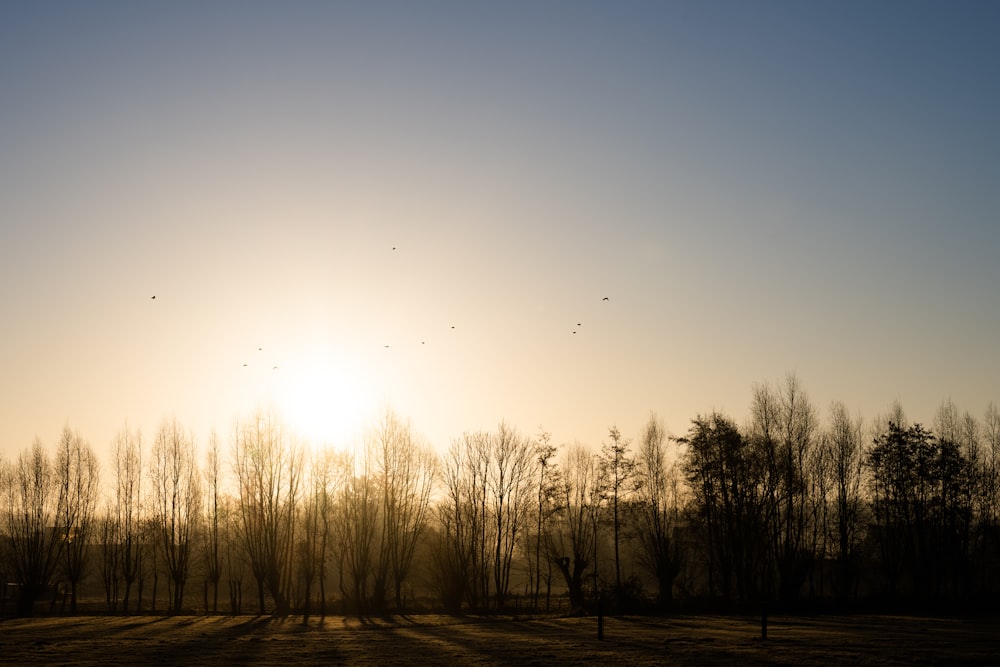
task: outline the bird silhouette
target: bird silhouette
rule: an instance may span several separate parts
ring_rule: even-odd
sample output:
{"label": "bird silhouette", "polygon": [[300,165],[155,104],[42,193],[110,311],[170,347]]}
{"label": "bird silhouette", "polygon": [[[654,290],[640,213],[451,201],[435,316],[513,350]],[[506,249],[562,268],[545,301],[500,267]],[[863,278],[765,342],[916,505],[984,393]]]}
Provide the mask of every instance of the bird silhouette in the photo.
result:
{"label": "bird silhouette", "polygon": [[247,367],[249,365],[245,363],[244,362],[243,367]]}
{"label": "bird silhouette", "polygon": [[154,294],[152,297],[151,295],[151,300],[155,300],[156,298],[156,297]]}
{"label": "bird silhouette", "polygon": [[273,366],[272,370],[277,370],[278,368],[278,366],[274,365],[276,366]]}
{"label": "bird silhouette", "polygon": [[609,301],[609,297],[603,297],[602,301]]}

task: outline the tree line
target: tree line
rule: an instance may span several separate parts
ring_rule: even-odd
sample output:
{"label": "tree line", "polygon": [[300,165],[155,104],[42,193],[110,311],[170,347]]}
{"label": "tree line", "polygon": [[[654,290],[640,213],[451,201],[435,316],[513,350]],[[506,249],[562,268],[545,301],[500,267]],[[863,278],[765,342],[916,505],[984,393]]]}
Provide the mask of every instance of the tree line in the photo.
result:
{"label": "tree line", "polygon": [[669,610],[686,604],[730,609],[805,605],[875,605],[917,601],[991,604],[1000,583],[1000,412],[992,403],[980,419],[944,401],[929,428],[909,421],[899,404],[867,422],[836,401],[823,418],[792,374],[781,383],[754,385],[749,415],[742,425],[720,411],[696,416],[685,434],[673,437],[653,414],[634,441],[612,426],[599,449],[578,443],[556,446],[545,431],[529,437],[503,421],[494,430],[465,433],[439,454],[405,421],[388,410],[369,428],[359,452],[305,446],[270,409],[235,423],[225,446],[214,431],[201,451],[177,419],[164,420],[148,444],[139,430],[124,426],[111,442],[109,470],[101,470],[91,444],[66,425],[52,457],[39,440],[0,467],[0,519],[5,585],[0,603],[26,615],[40,603],[76,613],[82,586],[110,612],[326,614],[332,610],[368,614],[422,608],[460,610],[589,609],[599,596],[616,608]]}

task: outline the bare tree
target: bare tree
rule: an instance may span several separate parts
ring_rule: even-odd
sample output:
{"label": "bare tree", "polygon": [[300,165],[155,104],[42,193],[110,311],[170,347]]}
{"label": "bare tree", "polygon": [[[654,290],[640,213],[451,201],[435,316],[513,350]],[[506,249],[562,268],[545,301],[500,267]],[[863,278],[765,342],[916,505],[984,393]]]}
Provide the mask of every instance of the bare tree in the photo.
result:
{"label": "bare tree", "polygon": [[63,552],[64,558],[63,567],[70,586],[70,612],[77,613],[77,587],[86,570],[90,539],[94,525],[99,489],[99,473],[97,459],[89,444],[67,426],[63,430],[57,449],[56,462],[56,474],[59,491],[57,525],[65,541]]}
{"label": "bare tree", "polygon": [[365,613],[370,603],[369,592],[374,571],[380,511],[378,492],[371,470],[369,457],[363,456],[359,462],[352,456],[346,462],[347,469],[344,474],[344,483],[340,492],[336,510],[336,529],[339,539],[338,560],[340,564],[340,589],[345,598],[351,601],[359,614]]}
{"label": "bare tree", "polygon": [[610,495],[612,517],[613,539],[615,566],[615,595],[621,595],[622,589],[620,557],[620,504],[627,500],[628,485],[634,481],[636,465],[634,459],[629,453],[630,439],[623,438],[616,425],[609,428],[609,442],[603,445],[599,460],[599,466],[603,490]]}
{"label": "bare tree", "polygon": [[768,560],[773,560],[779,579],[779,597],[786,602],[795,599],[813,564],[816,546],[814,538],[819,533],[811,530],[817,520],[818,502],[810,493],[816,487],[812,484],[814,452],[817,446],[817,421],[814,410],[796,377],[790,374],[781,388],[776,390],[765,384],[755,386],[751,408],[750,441],[764,462],[764,500],[769,539]]}
{"label": "bare tree", "polygon": [[585,602],[583,586],[585,569],[594,564],[593,559],[597,542],[597,519],[600,509],[600,490],[597,458],[584,445],[576,443],[565,450],[561,467],[560,486],[557,496],[558,509],[554,515],[546,539],[546,551],[563,576],[569,592],[571,604],[575,610],[584,608]]}
{"label": "bare tree", "polygon": [[487,502],[487,484],[490,444],[490,435],[485,432],[466,433],[452,442],[443,464],[443,483],[445,495],[438,507],[438,516],[441,532],[437,562],[439,579],[445,604],[448,608],[457,611],[465,599],[472,608],[488,605],[488,590],[489,582],[486,552],[488,522],[486,518]]}
{"label": "bare tree", "polygon": [[168,584],[173,593],[169,597],[169,610],[178,614],[183,608],[185,586],[190,573],[192,544],[201,509],[200,504],[201,500],[198,469],[195,462],[194,445],[192,439],[184,433],[176,418],[163,421],[157,433],[153,448],[153,464],[150,470],[156,523]]}
{"label": "bare tree", "polygon": [[502,421],[491,440],[491,459],[488,478],[489,502],[489,512],[493,530],[493,548],[492,563],[495,605],[502,609],[509,591],[511,568],[515,547],[520,539],[528,509],[532,484],[531,475],[532,453],[530,441]]}
{"label": "bare tree", "polygon": [[5,471],[3,519],[3,527],[7,537],[7,561],[19,590],[17,614],[30,615],[36,601],[46,589],[62,554],[64,542],[59,531],[52,529],[57,517],[58,487],[50,461],[40,441],[36,439],[30,449],[22,452],[13,466]]}
{"label": "bare tree", "polygon": [[243,579],[248,566],[246,554],[241,537],[242,533],[237,500],[231,496],[227,495],[222,497],[220,504],[219,518],[220,522],[220,539],[225,560],[225,569],[230,608],[230,612],[234,615],[242,614]]}
{"label": "bare tree", "polygon": [[[220,535],[220,507],[221,460],[217,433],[213,430],[210,436],[204,474],[206,486],[206,513],[203,545],[206,579],[206,586],[212,585],[212,600],[211,609],[214,614],[218,611],[218,592],[222,571]],[[206,609],[208,608],[206,589]]]}
{"label": "bare tree", "polygon": [[978,461],[978,469],[976,489],[977,508],[976,513],[977,520],[976,533],[980,566],[979,579],[984,590],[994,591],[996,584],[994,574],[991,570],[989,554],[994,553],[997,548],[996,530],[1000,520],[1000,411],[992,401],[987,407],[980,430],[981,449]]}
{"label": "bare tree", "polygon": [[246,423],[237,424],[234,466],[239,495],[238,502],[242,539],[257,584],[260,613],[265,611],[265,588],[275,602],[274,615],[286,615],[289,610],[289,587],[291,583],[291,553],[294,546],[295,519],[302,465],[302,453],[294,440],[285,433],[278,415],[271,411],[258,410]]}
{"label": "bare tree", "polygon": [[325,586],[327,558],[329,547],[333,506],[333,497],[344,469],[343,459],[329,450],[314,452],[309,466],[303,505],[303,528],[298,549],[300,571],[304,586],[304,622],[308,622],[311,609],[313,582],[319,580],[320,614],[326,616],[326,591]]}
{"label": "bare tree", "polygon": [[117,434],[112,444],[112,464],[114,480],[114,530],[117,537],[117,552],[116,559],[124,586],[121,609],[128,614],[131,591],[141,570],[143,549],[140,531],[142,516],[142,445],[141,432],[137,429],[132,431],[127,424]]}
{"label": "bare tree", "polygon": [[[420,443],[408,423],[403,423],[392,411],[387,411],[372,434],[368,451],[374,458],[375,475],[379,482],[381,525],[381,549],[393,584],[396,608],[402,608],[402,586],[411,569],[417,543],[426,526],[431,493],[437,469],[436,457],[430,448]],[[383,592],[377,584],[375,593],[376,605],[380,605]]]}
{"label": "bare tree", "polygon": [[[554,457],[558,448],[550,444],[551,434],[543,430],[538,437],[534,448],[536,501],[535,512],[534,559],[529,571],[529,578],[532,582],[532,606],[538,609],[542,574],[542,549],[547,521],[551,514],[550,509],[552,497],[555,490],[553,479]],[[548,590],[551,590],[551,559],[545,559],[548,564],[547,570]]]}
{"label": "bare tree", "polygon": [[842,402],[834,402],[830,409],[830,424],[822,440],[830,464],[827,469],[833,491],[832,506],[832,536],[836,549],[838,568],[837,595],[845,601],[853,587],[857,550],[861,537],[863,502],[862,488],[864,459],[863,438],[863,422],[861,418],[852,418]]}
{"label": "bare tree", "polygon": [[325,485],[323,481],[323,470],[321,458],[314,451],[303,473],[305,490],[302,503],[302,528],[296,550],[300,576],[304,587],[303,600],[303,623],[308,624],[311,612],[312,586],[316,578],[320,562],[325,555],[320,551],[321,539],[321,526],[320,509]]}
{"label": "bare tree", "polygon": [[120,583],[121,532],[115,508],[112,502],[108,502],[97,520],[97,533],[99,542],[100,558],[99,568],[106,599],[106,607],[108,612],[115,612],[119,601]]}
{"label": "bare tree", "polygon": [[656,579],[658,586],[658,602],[662,608],[669,608],[673,600],[673,584],[680,570],[681,551],[675,533],[678,525],[680,505],[679,494],[680,481],[676,457],[671,457],[668,451],[668,437],[665,429],[656,416],[652,414],[644,429],[640,449],[637,456],[638,536],[642,551],[642,563]]}

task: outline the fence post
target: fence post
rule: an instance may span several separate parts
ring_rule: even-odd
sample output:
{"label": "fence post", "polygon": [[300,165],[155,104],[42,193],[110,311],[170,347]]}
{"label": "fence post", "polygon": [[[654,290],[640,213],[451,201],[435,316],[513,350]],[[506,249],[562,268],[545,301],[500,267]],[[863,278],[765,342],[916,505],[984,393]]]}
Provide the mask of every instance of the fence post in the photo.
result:
{"label": "fence post", "polygon": [[604,636],[604,620],[603,597],[603,593],[600,593],[598,597],[597,609],[598,615],[598,640],[603,642]]}

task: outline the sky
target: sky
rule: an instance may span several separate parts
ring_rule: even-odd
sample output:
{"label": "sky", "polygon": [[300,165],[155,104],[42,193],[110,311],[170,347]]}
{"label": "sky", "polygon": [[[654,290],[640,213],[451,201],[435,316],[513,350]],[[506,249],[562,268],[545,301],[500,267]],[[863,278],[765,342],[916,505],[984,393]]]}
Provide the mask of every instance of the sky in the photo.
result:
{"label": "sky", "polygon": [[555,443],[602,444],[612,424],[634,440],[652,412],[681,435],[695,416],[718,409],[743,422],[754,385],[796,375],[822,417],[834,399],[869,420],[898,400],[912,420],[929,423],[944,399],[978,416],[1000,396],[1000,187],[999,5],[994,2],[557,2],[2,2],[0,13],[0,454],[10,459],[36,438],[52,447],[67,424],[102,452],[127,423],[150,443],[163,418],[175,418],[203,445],[213,429],[228,443],[238,420],[264,405],[277,407],[286,423],[311,442],[353,448],[377,414],[389,407],[441,451],[464,432],[494,429],[502,419],[528,436],[547,430]]}

